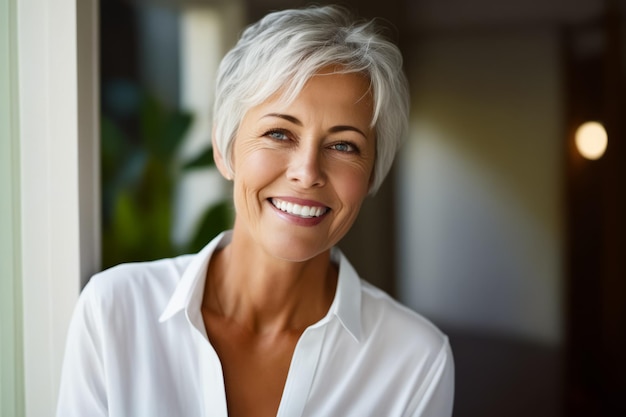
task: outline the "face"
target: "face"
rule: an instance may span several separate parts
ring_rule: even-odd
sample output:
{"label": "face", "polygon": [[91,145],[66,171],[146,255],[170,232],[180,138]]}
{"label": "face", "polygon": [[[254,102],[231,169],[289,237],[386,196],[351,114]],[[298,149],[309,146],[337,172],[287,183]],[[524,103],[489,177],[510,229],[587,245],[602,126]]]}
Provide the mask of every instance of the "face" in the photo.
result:
{"label": "face", "polygon": [[[294,101],[287,104],[277,95],[248,111],[240,126],[233,147],[235,223],[234,232],[236,237],[247,239],[270,256],[296,262],[308,260],[332,247],[346,234],[356,218],[363,200],[368,192],[375,159],[375,131],[370,126],[372,118],[372,100],[367,79],[360,74],[335,74],[321,72],[311,78]],[[223,165],[218,161],[218,165],[224,175]]]}

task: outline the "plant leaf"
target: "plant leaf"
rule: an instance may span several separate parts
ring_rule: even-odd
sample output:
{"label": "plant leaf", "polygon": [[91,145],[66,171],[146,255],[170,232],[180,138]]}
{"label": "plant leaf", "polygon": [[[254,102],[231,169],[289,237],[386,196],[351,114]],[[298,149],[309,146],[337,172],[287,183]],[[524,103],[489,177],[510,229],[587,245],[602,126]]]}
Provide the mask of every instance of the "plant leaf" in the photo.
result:
{"label": "plant leaf", "polygon": [[170,159],[173,157],[176,150],[182,142],[185,137],[185,134],[189,128],[192,122],[192,117],[190,113],[184,112],[175,112],[168,115],[165,124],[161,140],[159,144],[160,152],[163,157]]}
{"label": "plant leaf", "polygon": [[203,152],[194,158],[184,164],[182,168],[184,170],[189,170],[201,168],[211,167],[215,166],[213,155],[213,151],[212,147],[207,147]]}
{"label": "plant leaf", "polygon": [[206,244],[221,232],[232,227],[233,219],[233,210],[231,201],[227,199],[209,207],[205,213],[196,229],[196,233],[191,240],[187,247],[188,253],[195,253],[202,249]]}

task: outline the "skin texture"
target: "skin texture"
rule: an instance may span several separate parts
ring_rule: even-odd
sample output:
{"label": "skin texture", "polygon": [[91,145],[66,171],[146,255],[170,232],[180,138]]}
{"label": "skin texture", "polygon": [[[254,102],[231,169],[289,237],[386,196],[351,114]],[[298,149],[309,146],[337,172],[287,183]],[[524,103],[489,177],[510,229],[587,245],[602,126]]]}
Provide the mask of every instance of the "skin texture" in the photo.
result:
{"label": "skin texture", "polygon": [[[278,94],[250,110],[243,119],[235,139],[233,156],[234,178],[233,195],[236,213],[232,242],[214,255],[209,266],[203,304],[203,315],[208,335],[222,362],[229,416],[276,416],[295,345],[305,328],[320,320],[330,308],[336,287],[337,270],[330,262],[330,250],[349,230],[357,216],[370,184],[375,158],[375,135],[372,125],[372,102],[366,78],[361,75],[333,73],[333,68],[326,68],[311,78],[297,98],[290,103],[284,103]],[[279,209],[271,202],[277,199],[316,208],[316,212],[324,212],[320,217],[296,216]],[[229,177],[221,155],[215,152],[216,163],[223,176]]]}

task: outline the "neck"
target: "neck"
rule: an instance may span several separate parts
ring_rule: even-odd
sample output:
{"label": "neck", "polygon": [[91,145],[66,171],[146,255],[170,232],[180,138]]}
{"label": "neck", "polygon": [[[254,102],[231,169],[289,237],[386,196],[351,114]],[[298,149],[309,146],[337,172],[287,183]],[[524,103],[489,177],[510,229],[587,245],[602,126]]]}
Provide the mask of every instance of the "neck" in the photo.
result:
{"label": "neck", "polygon": [[211,314],[215,314],[249,331],[260,334],[269,334],[290,331],[302,332],[305,328],[321,319],[327,312],[334,297],[337,279],[337,269],[330,261],[330,251],[328,250],[304,262],[292,262],[269,257],[253,245],[247,245],[233,236],[232,242],[227,246],[213,255],[208,269],[204,295],[203,308]]}

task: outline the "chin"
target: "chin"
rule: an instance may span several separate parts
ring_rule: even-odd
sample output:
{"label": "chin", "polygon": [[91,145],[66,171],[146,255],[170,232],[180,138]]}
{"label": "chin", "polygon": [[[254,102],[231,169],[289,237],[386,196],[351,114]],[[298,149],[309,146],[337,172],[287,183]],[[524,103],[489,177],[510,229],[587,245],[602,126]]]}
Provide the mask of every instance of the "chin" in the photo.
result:
{"label": "chin", "polygon": [[297,263],[304,262],[308,261],[325,252],[329,250],[329,248],[318,250],[310,250],[306,248],[297,248],[292,246],[286,250],[277,251],[273,251],[272,256],[281,260],[291,262]]}
{"label": "chin", "polygon": [[304,262],[312,259],[319,255],[328,251],[332,245],[325,245],[318,242],[311,242],[306,239],[300,239],[292,237],[287,239],[275,239],[266,242],[266,252],[275,258],[291,262]]}

